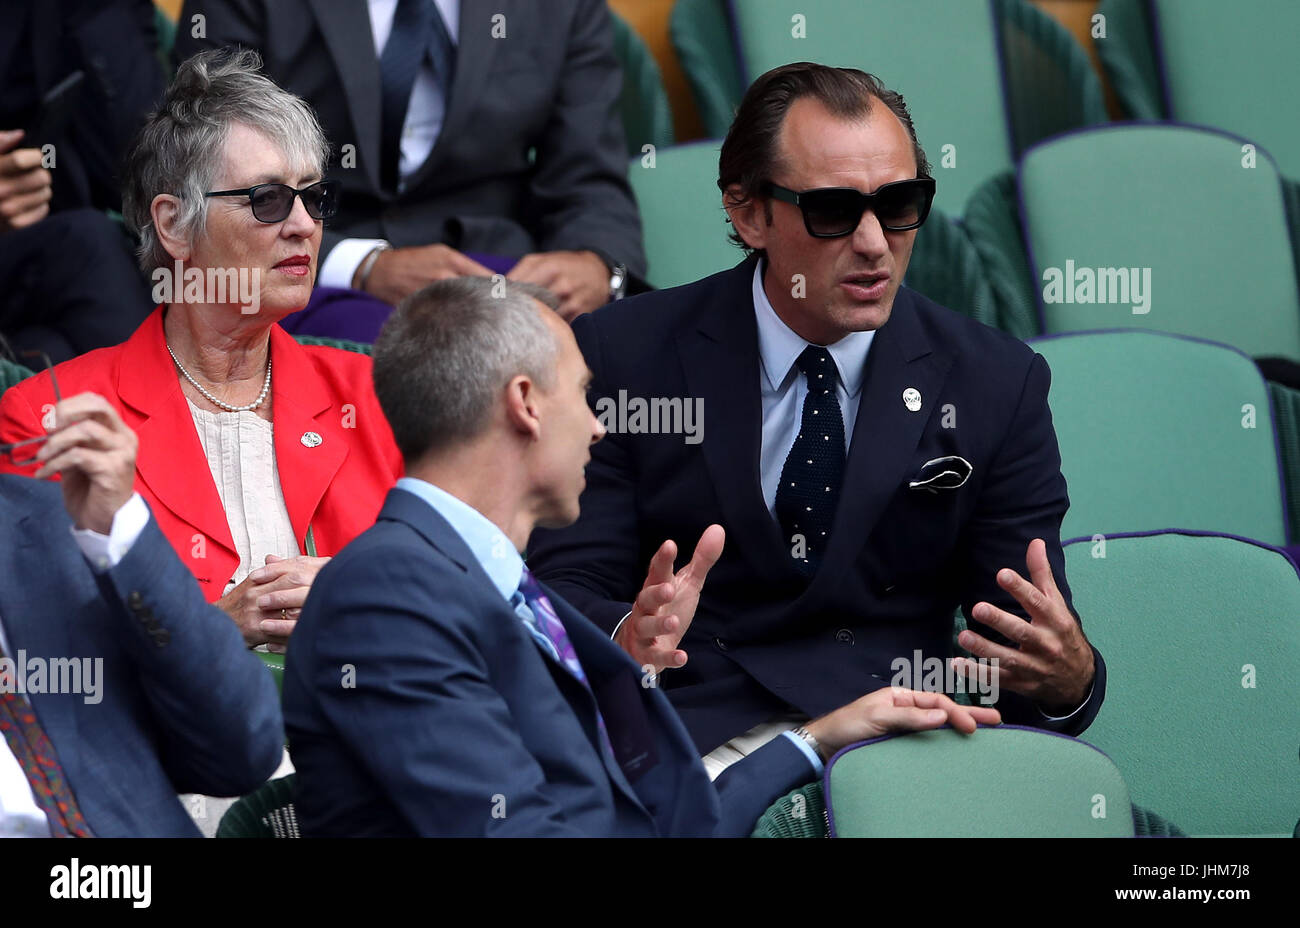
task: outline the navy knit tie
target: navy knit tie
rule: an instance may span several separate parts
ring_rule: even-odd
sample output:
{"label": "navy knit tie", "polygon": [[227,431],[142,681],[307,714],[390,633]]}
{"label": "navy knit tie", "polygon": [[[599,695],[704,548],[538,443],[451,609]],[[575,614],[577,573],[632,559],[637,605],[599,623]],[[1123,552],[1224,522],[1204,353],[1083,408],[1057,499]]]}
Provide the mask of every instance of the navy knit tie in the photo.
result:
{"label": "navy knit tie", "polygon": [[391,29],[380,58],[381,94],[381,180],[389,191],[396,191],[400,174],[400,146],[403,128],[415,80],[426,58],[430,59],[445,100],[450,100],[451,77],[454,69],[455,48],[433,0],[398,0]]}
{"label": "navy knit tie", "polygon": [[[808,392],[803,405],[800,429],[784,465],[775,499],[775,510],[787,545],[801,570],[810,576],[818,568],[826,549],[842,483],[845,464],[845,443],[843,419],[836,392],[838,376],[834,361],[825,347],[808,346],[795,362],[808,380]],[[796,557],[801,551],[807,553],[803,559]]]}

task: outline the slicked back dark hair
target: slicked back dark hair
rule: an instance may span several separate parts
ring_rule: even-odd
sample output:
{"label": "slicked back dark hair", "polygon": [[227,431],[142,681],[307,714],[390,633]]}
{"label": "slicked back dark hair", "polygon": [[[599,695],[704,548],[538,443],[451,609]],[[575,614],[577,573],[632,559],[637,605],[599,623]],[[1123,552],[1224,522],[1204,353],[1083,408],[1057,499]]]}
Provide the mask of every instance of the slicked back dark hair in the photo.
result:
{"label": "slicked back dark hair", "polygon": [[[857,69],[832,67],[809,62],[797,62],[775,68],[758,77],[746,92],[721,148],[718,185],[724,196],[729,187],[737,184],[742,194],[741,199],[728,205],[742,206],[762,191],[763,184],[771,179],[780,166],[779,135],[787,112],[795,101],[805,98],[817,99],[832,115],[848,120],[866,117],[870,111],[872,98],[880,100],[902,123],[912,143],[918,176],[930,176],[930,165],[916,134],[912,119],[902,95],[889,89],[875,76]],[[729,239],[749,253],[755,252],[733,228]]]}

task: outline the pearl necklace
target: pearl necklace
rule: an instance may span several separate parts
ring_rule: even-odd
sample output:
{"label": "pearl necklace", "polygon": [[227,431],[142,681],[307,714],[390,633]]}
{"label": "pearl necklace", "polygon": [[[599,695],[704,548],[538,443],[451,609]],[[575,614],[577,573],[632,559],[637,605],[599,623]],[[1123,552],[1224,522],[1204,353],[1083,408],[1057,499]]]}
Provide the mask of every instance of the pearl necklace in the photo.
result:
{"label": "pearl necklace", "polygon": [[169,352],[180,372],[206,399],[225,410],[232,412],[239,412],[255,410],[262,405],[269,391],[271,383],[271,362],[268,354],[266,375],[262,389],[256,400],[251,403],[240,406],[231,405],[217,398],[195,380],[182,364],[170,347],[170,345],[166,345]]}

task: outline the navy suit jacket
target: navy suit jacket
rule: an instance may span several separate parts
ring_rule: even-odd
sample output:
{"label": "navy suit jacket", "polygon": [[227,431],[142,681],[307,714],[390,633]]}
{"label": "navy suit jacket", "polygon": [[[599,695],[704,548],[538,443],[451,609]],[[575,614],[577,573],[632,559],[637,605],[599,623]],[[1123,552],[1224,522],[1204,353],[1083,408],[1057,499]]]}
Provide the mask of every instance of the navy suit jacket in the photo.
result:
{"label": "navy suit jacket", "polygon": [[100,701],[89,705],[81,693],[27,694],[39,722],[53,746],[92,833],[101,837],[199,837],[199,832],[176,795],[181,792],[233,797],[253,790],[275,771],[283,752],[283,730],[275,683],[263,664],[246,648],[234,623],[221,611],[206,603],[194,579],[152,519],[117,566],[101,574],[93,571],[68,531],[71,526],[58,484],[0,474],[0,619],[4,625],[10,658],[42,659],[101,658]]}
{"label": "navy suit jacket", "polygon": [[[703,398],[703,440],[689,445],[681,434],[610,434],[593,448],[578,522],[564,530],[535,532],[529,544],[533,571],[605,629],[613,630],[644,581],[650,557],[666,537],[676,540],[683,567],[703,529],[716,521],[728,532],[724,553],[707,580],[693,623],[682,643],[690,661],[661,680],[701,751],[707,751],[791,705],[814,718],[895,680],[895,659],[950,655],[954,612],[984,599],[1023,617],[1024,609],[994,581],[1002,566],[1027,574],[1024,555],[1032,537],[1044,538],[1057,586],[1070,602],[1058,529],[1069,504],[1047,400],[1050,376],[1046,361],[1021,342],[902,288],[871,346],[840,501],[823,565],[810,582],[801,575],[762,495],[759,476],[761,421],[759,346],[751,289],[755,259],[687,286],[627,299],[576,320],[572,329],[594,375],[592,405],[602,397]],[[1105,696],[1104,664],[1096,653],[1096,679],[1088,705],[1066,723],[1049,722],[1027,699],[1004,691],[998,703],[1005,720],[1077,734],[1088,726]],[[933,492],[908,488],[927,460],[958,454],[974,465],[969,481],[959,489]],[[901,399],[906,388],[918,390],[923,406],[913,413]],[[972,628],[998,641],[997,633],[974,622]]]}
{"label": "navy suit jacket", "polygon": [[[283,698],[291,755],[298,773],[297,815],[308,836],[746,836],[770,802],[814,776],[801,749],[781,737],[710,783],[694,746],[666,698],[607,636],[551,591],[550,596],[592,686],[586,689],[538,645],[451,525],[423,500],[404,490],[393,489],[375,525],[349,544],[318,574],[294,634],[286,665]],[[599,747],[597,705],[618,759],[614,761]]]}

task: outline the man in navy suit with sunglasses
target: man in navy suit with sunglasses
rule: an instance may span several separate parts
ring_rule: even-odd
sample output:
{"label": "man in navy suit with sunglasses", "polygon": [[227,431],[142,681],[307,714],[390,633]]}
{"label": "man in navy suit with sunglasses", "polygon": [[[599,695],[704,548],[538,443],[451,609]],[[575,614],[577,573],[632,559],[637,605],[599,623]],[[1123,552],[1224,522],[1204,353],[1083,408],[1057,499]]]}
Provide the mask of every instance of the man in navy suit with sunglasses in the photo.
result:
{"label": "man in navy suit with sunglasses", "polygon": [[[997,703],[1005,720],[1077,735],[1091,723],[1105,694],[1105,667],[1072,610],[1058,531],[1069,501],[1047,402],[1050,374],[1044,360],[1023,344],[901,287],[918,227],[926,220],[935,185],[903,99],[864,72],[799,62],[767,72],[748,90],[721,151],[719,188],[746,260],[736,268],[683,287],[634,298],[577,321],[573,331],[594,374],[593,400],[611,434],[593,449],[580,520],[564,530],[535,533],[529,561],[541,578],[611,634],[638,663],[653,665],[713,775],[782,732],[866,692],[893,683],[970,692]],[[959,605],[970,623],[957,641],[972,657],[952,658],[953,615]],[[669,414],[675,407],[703,411],[690,435]],[[716,559],[703,588],[690,579]]]}

